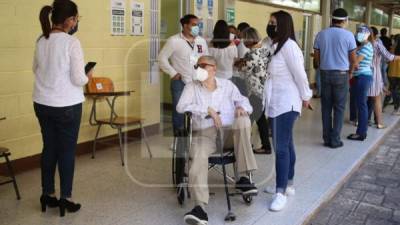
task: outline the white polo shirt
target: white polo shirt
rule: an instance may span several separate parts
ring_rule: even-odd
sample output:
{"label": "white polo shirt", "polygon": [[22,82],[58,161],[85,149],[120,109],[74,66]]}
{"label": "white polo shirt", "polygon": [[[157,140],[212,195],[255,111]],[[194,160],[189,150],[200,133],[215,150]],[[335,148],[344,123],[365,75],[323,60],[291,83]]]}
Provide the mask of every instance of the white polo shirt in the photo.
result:
{"label": "white polo shirt", "polygon": [[199,36],[195,38],[193,45],[186,39],[182,33],[179,33],[169,38],[160,53],[158,58],[161,70],[168,74],[172,78],[178,73],[182,75],[182,79],[184,83],[189,83],[193,81],[192,77],[195,71],[194,66],[197,62],[198,58],[204,55],[209,55],[208,48],[206,40]]}

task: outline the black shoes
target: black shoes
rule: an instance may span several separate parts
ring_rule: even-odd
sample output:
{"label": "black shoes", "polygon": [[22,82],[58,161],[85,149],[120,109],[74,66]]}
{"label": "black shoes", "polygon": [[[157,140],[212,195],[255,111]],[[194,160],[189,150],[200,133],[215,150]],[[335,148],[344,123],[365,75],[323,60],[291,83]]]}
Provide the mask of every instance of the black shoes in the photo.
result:
{"label": "black shoes", "polygon": [[66,199],[61,198],[59,201],[60,217],[63,217],[65,215],[65,211],[66,209],[69,213],[73,213],[78,211],[81,207],[82,206],[78,203],[76,203],[69,201]]}
{"label": "black shoes", "polygon": [[237,183],[235,188],[242,192],[243,195],[257,195],[258,193],[258,191],[255,185],[256,184],[251,183],[249,179],[246,177],[241,177]]}
{"label": "black shoes", "polygon": [[348,136],[347,139],[352,140],[360,141],[364,141],[366,139],[366,135],[352,134]]}
{"label": "black shoes", "polygon": [[191,211],[186,214],[185,213],[184,219],[185,223],[191,225],[207,225],[208,223],[208,216],[201,206],[196,206]]}
{"label": "black shoes", "polygon": [[42,195],[40,198],[41,207],[41,211],[44,212],[46,212],[46,209],[47,207],[54,208],[59,206],[59,202],[57,198],[56,197],[52,197],[47,195]]}

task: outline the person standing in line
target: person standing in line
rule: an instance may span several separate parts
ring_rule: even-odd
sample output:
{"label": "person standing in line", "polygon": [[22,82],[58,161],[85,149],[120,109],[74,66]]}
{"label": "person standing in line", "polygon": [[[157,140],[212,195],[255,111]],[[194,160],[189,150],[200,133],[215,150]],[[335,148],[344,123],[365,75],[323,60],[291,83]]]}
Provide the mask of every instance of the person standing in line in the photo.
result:
{"label": "person standing in line", "polygon": [[210,55],[214,57],[217,61],[217,72],[216,77],[226,79],[231,79],[233,75],[233,66],[234,62],[238,57],[238,51],[236,45],[230,39],[230,34],[229,30],[228,25],[225,20],[218,20],[214,28],[213,34],[213,38],[211,41],[211,46],[209,49]]}
{"label": "person standing in line", "polygon": [[270,122],[272,129],[273,144],[276,156],[275,167],[276,165],[276,188],[274,197],[269,209],[272,211],[280,211],[285,207],[287,200],[287,195],[294,195],[294,182],[296,157],[293,133],[294,125],[302,110],[302,106],[311,109],[310,100],[312,96],[304,66],[304,60],[301,49],[296,42],[293,21],[291,15],[284,11],[279,11],[271,14],[267,30],[273,44],[273,55],[268,67],[270,78],[265,82],[264,95],[265,114],[270,118]]}
{"label": "person standing in line", "polygon": [[345,9],[340,8],[333,11],[332,19],[332,26],[319,32],[315,40],[314,47],[314,57],[316,66],[320,67],[321,85],[321,105],[323,132],[323,136],[324,146],[332,148],[338,148],[344,146],[340,136],[344,120],[344,113],[347,99],[347,95],[349,88],[349,70],[355,66],[356,56],[356,42],[353,34],[345,29],[346,24],[348,20],[348,15]]}
{"label": "person standing in line", "polygon": [[270,45],[264,45],[261,43],[261,39],[256,29],[249,27],[242,32],[242,38],[245,46],[251,50],[246,53],[243,59],[237,63],[243,79],[247,82],[248,92],[248,97],[253,108],[253,112],[250,117],[252,122],[256,121],[262,145],[260,149],[252,150],[256,154],[271,154],[272,149],[269,139],[269,125],[263,108],[263,98],[265,82],[268,80],[269,74],[267,70],[273,51]]}
{"label": "person standing in line", "polygon": [[373,81],[368,93],[369,98],[368,101],[368,118],[371,118],[373,111],[375,116],[375,123],[377,128],[380,129],[386,128],[383,122],[382,113],[382,103],[381,99],[382,93],[386,93],[385,88],[383,76],[381,68],[381,64],[400,59],[389,52],[378,37],[378,31],[376,27],[371,27],[372,35],[373,46],[374,50],[373,67]]}
{"label": "person standing in line", "polygon": [[[238,40],[239,40],[237,45],[238,57],[236,61],[235,59],[235,63],[244,57],[244,56],[249,50],[244,44],[242,38],[242,32],[247,28],[251,26],[246,22],[242,22],[241,24],[240,22],[237,28],[238,32]],[[247,86],[246,82],[242,78],[242,77],[240,73],[236,67],[234,67],[233,72],[232,82],[237,86],[241,94],[245,96],[248,96]]]}
{"label": "person standing in line", "polygon": [[160,52],[158,57],[161,70],[171,77],[171,88],[173,111],[172,117],[174,133],[176,135],[178,130],[183,128],[184,116],[176,111],[176,105],[177,105],[184,88],[185,84],[192,82],[192,77],[195,71],[194,66],[199,58],[199,57],[209,54],[206,40],[199,36],[200,29],[199,26],[199,20],[195,15],[187,14],[180,21],[182,28],[182,32],[170,37]]}
{"label": "person standing in line", "polygon": [[368,92],[371,86],[373,77],[373,73],[372,69],[373,65],[374,50],[373,46],[371,42],[371,33],[368,27],[363,25],[357,29],[356,38],[360,45],[357,51],[357,58],[356,63],[359,65],[356,71],[351,71],[354,76],[354,83],[351,88],[351,92],[355,94],[356,103],[357,107],[357,114],[358,124],[356,133],[350,134],[347,138],[350,140],[356,140],[361,141],[365,140],[367,136],[368,122],[368,107],[367,103],[368,99]]}
{"label": "person standing in line", "polygon": [[[400,60],[394,60],[396,61],[392,61],[389,65],[389,71],[388,75],[390,82],[390,92],[391,90],[394,106],[393,116],[394,115],[400,115],[400,86]],[[398,58],[400,55],[400,37],[398,34],[395,39],[394,52],[394,53]]]}
{"label": "person standing in line", "polygon": [[[84,57],[80,42],[73,34],[77,31],[79,19],[78,8],[76,4],[69,0],[62,1],[56,0],[51,6],[47,5],[42,8],[39,16],[43,34],[37,41],[33,61],[33,70],[35,77],[33,96],[33,104],[35,113],[41,128],[43,147],[41,158],[41,171],[42,193],[40,200],[42,212],[45,212],[47,207],[59,207],[60,216],[64,216],[66,210],[71,213],[78,211],[82,206],[72,201],[72,192],[75,161],[75,155],[82,113],[82,102],[84,102],[83,86],[87,83],[92,74],[86,75],[84,69]],[[60,178],[60,200],[56,199],[54,183],[55,172],[57,164]]]}

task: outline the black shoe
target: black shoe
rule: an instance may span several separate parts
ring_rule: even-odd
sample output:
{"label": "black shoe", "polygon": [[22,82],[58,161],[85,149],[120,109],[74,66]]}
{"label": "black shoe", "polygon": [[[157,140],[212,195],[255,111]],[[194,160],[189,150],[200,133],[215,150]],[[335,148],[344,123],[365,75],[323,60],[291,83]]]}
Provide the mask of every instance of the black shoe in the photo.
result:
{"label": "black shoe", "polygon": [[41,208],[42,212],[45,212],[47,207],[54,208],[59,206],[59,202],[57,198],[56,197],[52,197],[47,195],[42,195],[40,198]]}
{"label": "black shoe", "polygon": [[65,214],[65,210],[66,210],[70,213],[73,213],[78,211],[81,207],[82,206],[78,203],[75,203],[62,198],[61,198],[59,202],[60,215],[62,218]]}
{"label": "black shoe", "polygon": [[352,134],[348,136],[347,139],[351,140],[364,141],[366,139],[366,135]]}
{"label": "black shoe", "polygon": [[344,145],[342,141],[341,141],[337,144],[329,144],[331,145],[329,147],[333,149],[339,148],[344,146],[342,145]]}
{"label": "black shoe", "polygon": [[258,191],[255,185],[252,183],[250,181],[247,177],[241,177],[237,183],[236,181],[236,185],[235,188],[242,192],[243,195],[257,195],[258,193]]}
{"label": "black shoe", "polygon": [[331,144],[326,142],[325,143],[324,141],[323,146],[327,147],[331,147]]}
{"label": "black shoe", "polygon": [[201,206],[195,206],[191,211],[185,214],[184,219],[185,223],[191,225],[207,225],[208,223],[208,217],[207,213],[203,210]]}

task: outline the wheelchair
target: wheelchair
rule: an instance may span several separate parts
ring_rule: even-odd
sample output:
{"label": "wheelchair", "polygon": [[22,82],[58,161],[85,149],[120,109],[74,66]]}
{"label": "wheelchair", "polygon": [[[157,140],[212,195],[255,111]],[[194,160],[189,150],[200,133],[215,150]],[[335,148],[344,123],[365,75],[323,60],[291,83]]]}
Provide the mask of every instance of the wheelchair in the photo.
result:
{"label": "wheelchair", "polygon": [[[179,204],[183,205],[186,199],[190,199],[189,182],[189,169],[190,159],[189,154],[192,142],[192,112],[184,112],[184,128],[175,132],[172,155],[172,181],[176,188],[177,199]],[[217,147],[217,152],[210,156],[208,160],[209,162],[209,170],[214,169],[222,175],[224,179],[224,188],[226,197],[228,212],[225,218],[225,221],[233,221],[237,218],[232,211],[230,197],[237,195],[241,195],[244,201],[248,205],[252,204],[253,197],[258,194],[244,194],[240,192],[230,192],[228,186],[228,180],[235,185],[235,179],[227,175],[226,169],[226,165],[235,163],[234,148],[224,149],[223,146],[223,142],[220,129],[218,130],[216,143]],[[218,170],[217,166],[222,166],[222,171]],[[249,177],[250,181],[253,179],[250,172]],[[236,173],[235,166],[233,166],[235,175],[236,178]]]}

